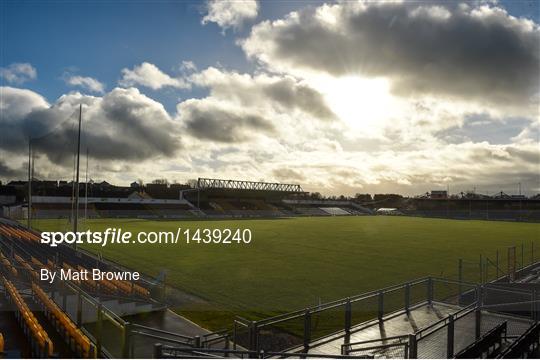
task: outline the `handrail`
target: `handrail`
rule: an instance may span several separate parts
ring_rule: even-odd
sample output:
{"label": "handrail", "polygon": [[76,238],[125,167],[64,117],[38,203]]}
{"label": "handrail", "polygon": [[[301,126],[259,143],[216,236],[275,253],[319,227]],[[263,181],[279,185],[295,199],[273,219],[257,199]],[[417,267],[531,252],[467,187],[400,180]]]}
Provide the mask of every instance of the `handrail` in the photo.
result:
{"label": "handrail", "polygon": [[[419,340],[428,336],[439,330],[445,326],[448,321],[449,323],[449,317],[452,316],[454,320],[458,320],[468,315],[476,310],[476,303],[474,303],[448,316],[441,319],[436,322],[426,326],[416,331],[414,334],[417,338]],[[425,335],[423,333],[429,330],[433,330]],[[443,326],[433,329],[435,327],[442,324],[444,324]]]}
{"label": "handrail", "polygon": [[191,345],[189,342],[185,342],[180,340],[173,339],[162,336],[152,334],[141,331],[131,331],[130,334],[133,334],[151,338],[167,342],[190,346]]}
{"label": "handrail", "polygon": [[408,338],[408,335],[396,335],[398,336],[394,336],[376,339],[367,340],[349,343],[345,343],[341,346],[349,346],[367,344],[365,343],[379,342],[393,340],[400,340],[404,338]]}
{"label": "handrail", "polygon": [[516,306],[523,305],[527,305],[536,304],[540,303],[540,300],[532,300],[530,301],[519,302],[505,303],[497,303],[485,305],[486,304],[482,305],[482,307],[483,309],[487,309],[501,307]]}
{"label": "handrail", "polygon": [[540,329],[540,322],[537,322],[530,327],[501,353],[496,357],[498,358],[507,359],[518,358],[522,357],[523,353],[529,349],[529,346],[535,342],[539,343]]}
{"label": "handrail", "polygon": [[507,331],[507,323],[506,321],[496,326],[489,331],[485,334],[479,339],[465,348],[455,355],[455,358],[476,358],[481,356],[485,348],[489,347],[498,342],[502,342],[503,335],[505,335]]}
{"label": "handrail", "polygon": [[227,329],[222,329],[210,333],[204,334],[202,336],[203,338],[207,338],[211,336],[222,335],[225,333],[228,333],[229,330]]}
{"label": "handrail", "polygon": [[505,285],[501,284],[493,283],[483,284],[484,289],[495,291],[504,292],[513,294],[530,295],[531,293],[530,291],[518,289],[511,289],[507,287],[502,287]]}
{"label": "handrail", "polygon": [[[376,349],[377,348],[385,348],[399,346],[408,345],[408,339],[409,335],[398,335],[384,338],[367,340],[349,343],[345,343],[341,345],[341,354],[348,355],[352,352],[359,351]],[[379,342],[384,342],[391,341],[393,340],[397,340],[399,341],[388,344],[382,344],[374,346],[370,346],[354,349],[353,350],[353,346],[362,345]],[[405,339],[407,339],[407,342],[401,342]]]}
{"label": "handrail", "polygon": [[469,282],[456,280],[443,278],[439,277],[431,277],[432,280],[437,281],[453,284],[458,285],[464,285],[474,287],[478,286],[478,284]]}
{"label": "handrail", "polygon": [[194,341],[195,338],[180,334],[171,332],[164,330],[154,328],[138,324],[130,324],[131,328],[134,329],[139,329],[151,331],[161,334],[174,336],[190,341]]}
{"label": "handrail", "polygon": [[377,345],[365,347],[354,349],[347,350],[345,354],[342,355],[348,355],[353,352],[364,351],[366,351],[378,349],[385,349],[395,347],[402,347],[407,348],[408,344],[409,343],[405,343],[397,342],[396,343],[386,344]]}
{"label": "handrail", "polygon": [[251,358],[259,358],[259,359],[271,357],[276,357],[285,358],[289,357],[300,358],[319,358],[342,359],[361,359],[366,357],[364,356],[352,356],[336,355],[290,352],[271,352],[242,350],[220,349],[192,348],[191,347],[185,348],[175,347],[159,344],[155,344],[154,347],[155,352],[154,357],[171,357],[186,358],[185,354],[169,354],[168,356],[164,356],[164,352],[188,353],[199,355],[208,358],[215,354],[232,355],[242,356],[245,355]]}

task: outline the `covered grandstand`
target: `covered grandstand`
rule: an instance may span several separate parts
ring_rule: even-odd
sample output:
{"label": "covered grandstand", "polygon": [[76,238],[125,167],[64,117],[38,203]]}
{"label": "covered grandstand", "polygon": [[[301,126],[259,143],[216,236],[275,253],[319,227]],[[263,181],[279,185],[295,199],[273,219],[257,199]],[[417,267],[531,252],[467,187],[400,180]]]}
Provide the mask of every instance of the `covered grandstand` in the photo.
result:
{"label": "covered grandstand", "polygon": [[[79,215],[88,218],[136,218],[187,219],[196,217],[217,218],[270,218],[296,216],[402,215],[441,218],[540,222],[540,201],[539,197],[511,196],[502,193],[492,196],[470,193],[458,195],[426,195],[408,198],[397,194],[366,194],[362,197],[348,198],[344,196],[325,198],[316,193],[312,194],[306,192],[297,184],[200,178],[189,185],[183,184],[152,183],[144,186],[134,182],[128,187],[115,186],[105,182],[88,184],[88,192],[80,187]],[[32,196],[30,216],[37,219],[56,218],[73,218],[74,206],[73,183],[48,181],[32,181]],[[4,193],[2,211],[4,215],[18,219],[28,218],[27,182],[18,181],[0,189]],[[392,213],[386,209],[395,209]]]}

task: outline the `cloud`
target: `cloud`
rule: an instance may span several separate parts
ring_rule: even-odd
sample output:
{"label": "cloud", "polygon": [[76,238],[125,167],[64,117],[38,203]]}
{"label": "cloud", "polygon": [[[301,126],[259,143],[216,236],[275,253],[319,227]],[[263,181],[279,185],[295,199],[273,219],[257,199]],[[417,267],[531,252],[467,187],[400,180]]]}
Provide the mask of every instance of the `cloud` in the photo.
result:
{"label": "cloud", "polygon": [[181,78],[174,78],[166,74],[153,64],[144,61],[143,63],[135,67],[131,70],[126,68],[122,69],[122,78],[119,82],[120,86],[127,87],[139,85],[147,87],[154,90],[158,90],[164,87],[171,87],[181,89],[189,88],[189,84]]}
{"label": "cloud", "polygon": [[477,102],[502,107],[512,107],[516,111],[524,107],[528,112],[538,107],[540,36],[539,25],[530,20],[513,17],[497,6],[443,3],[433,6],[421,3],[371,2],[333,4],[315,8],[307,7],[275,21],[265,21],[253,27],[250,36],[239,43],[247,55],[273,70],[301,75],[322,73],[337,77],[351,75],[389,79],[392,92],[400,96],[411,97],[430,95]]}
{"label": "cloud", "polygon": [[213,22],[220,26],[224,31],[230,28],[239,29],[245,21],[255,19],[257,16],[259,8],[258,2],[254,0],[220,1],[221,0],[209,0],[206,4],[207,13],[203,18],[201,23],[206,24],[209,22]]}
{"label": "cloud", "polygon": [[270,121],[259,114],[233,105],[229,103],[216,101],[213,99],[190,99],[179,104],[178,109],[182,121],[191,135],[199,139],[208,140],[226,143],[235,143],[253,140],[262,134],[275,132],[275,128]]}
{"label": "cloud", "polygon": [[68,76],[65,80],[68,85],[77,86],[92,92],[102,94],[105,90],[105,85],[96,79],[89,77],[78,76],[72,75],[73,76]]}
{"label": "cloud", "polygon": [[306,181],[306,179],[304,175],[299,171],[289,168],[281,168],[277,169],[273,169],[272,174],[280,181],[296,182],[301,181]]}
{"label": "cloud", "polygon": [[211,67],[189,77],[190,83],[198,87],[208,88],[210,92],[206,98],[186,100],[177,106],[179,120],[185,127],[187,132],[198,139],[226,143],[259,141],[262,136],[278,136],[287,137],[286,132],[292,134],[310,125],[316,129],[316,122],[329,123],[337,118],[327,105],[322,95],[306,84],[290,76],[277,76],[261,73],[256,75],[244,74],[222,70]]}
{"label": "cloud", "polygon": [[225,71],[211,67],[201,72],[193,75],[190,80],[194,85],[210,88],[210,93],[213,98],[236,103],[244,107],[262,108],[270,106],[277,112],[285,112],[298,111],[307,114],[315,120],[332,120],[336,117],[320,93],[305,83],[298,80],[291,76],[274,76],[262,73],[257,75],[243,74]]}
{"label": "cloud", "polygon": [[182,61],[180,65],[180,70],[187,73],[188,72],[192,72],[197,71],[197,67],[195,63],[192,61]]}
{"label": "cloud", "polygon": [[161,157],[172,157],[181,146],[175,124],[161,104],[147,97],[134,88],[125,89],[116,88],[102,97],[89,96],[78,93],[70,93],[62,96],[51,106],[39,95],[31,91],[6,87],[2,87],[1,107],[4,111],[0,120],[0,133],[2,137],[0,144],[0,151],[19,155],[26,152],[30,135],[38,157],[47,159],[50,163],[66,167],[72,159],[75,144],[79,104],[83,104],[83,134],[81,146],[84,150],[88,146],[92,158],[105,161],[127,161],[136,162]]}
{"label": "cloud", "polygon": [[14,63],[8,66],[0,68],[0,77],[4,78],[7,82],[19,85],[23,83],[37,78],[37,71],[31,64],[27,63]]}
{"label": "cloud", "polygon": [[261,22],[241,44],[247,55],[256,61],[255,71],[248,73],[212,67],[200,71],[190,61],[177,66],[172,77],[148,62],[122,71],[121,86],[191,88],[206,95],[181,101],[172,115],[160,104],[132,88],[118,88],[97,97],[71,92],[50,103],[34,91],[1,87],[0,152],[0,173],[15,175],[25,161],[27,138],[53,133],[37,142],[39,173],[50,178],[69,178],[72,164],[78,104],[83,103],[84,146],[89,145],[91,176],[126,184],[140,177],[151,181],[157,174],[181,181],[201,176],[301,183],[305,190],[334,194],[397,192],[413,195],[448,186],[453,193],[477,187],[478,192],[513,191],[519,181],[529,193],[540,192],[539,166],[540,162],[538,95],[538,25],[528,20],[513,18],[495,5],[437,3],[437,7],[424,2],[343,2],[302,10],[275,21]]}
{"label": "cloud", "polygon": [[0,178],[14,179],[15,178],[24,178],[27,173],[23,167],[29,163],[24,164],[21,167],[17,168],[13,168],[8,165],[1,159],[0,160]]}

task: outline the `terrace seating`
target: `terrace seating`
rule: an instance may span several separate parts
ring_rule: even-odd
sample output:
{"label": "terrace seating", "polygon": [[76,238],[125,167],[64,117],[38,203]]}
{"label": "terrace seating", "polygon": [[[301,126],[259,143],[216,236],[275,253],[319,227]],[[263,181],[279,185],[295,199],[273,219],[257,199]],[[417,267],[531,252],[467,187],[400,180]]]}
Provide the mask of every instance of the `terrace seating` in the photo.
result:
{"label": "terrace seating", "polygon": [[21,257],[19,255],[15,254],[15,260],[27,271],[30,276],[36,279],[39,278],[38,273],[34,270],[32,266]]}
{"label": "terrace seating", "polygon": [[297,214],[311,216],[328,216],[327,212],[317,207],[296,207],[295,210]]}
{"label": "terrace seating", "polygon": [[91,341],[49,297],[36,283],[32,283],[32,290],[34,299],[44,310],[45,314],[57,330],[64,338],[64,339],[78,355],[84,358],[88,358],[95,357],[95,348]]}
{"label": "terrace seating", "polygon": [[[104,279],[99,282],[100,289],[105,291],[111,294],[115,294],[122,293],[126,295],[131,295],[135,294],[144,297],[150,297],[150,291],[139,285],[128,281],[120,280],[110,280]],[[90,278],[84,281],[76,280],[72,281],[79,285],[83,284],[93,290],[97,290],[98,286],[97,282]],[[83,271],[86,270],[90,272],[88,269],[80,265],[76,268],[65,262],[62,263],[64,270],[70,270],[73,272]]]}
{"label": "terrace seating", "polygon": [[[114,294],[122,293],[128,295],[137,295],[143,297],[150,297],[150,291],[139,284],[120,280],[104,280],[100,282],[101,289],[109,293]],[[34,269],[33,265],[37,268],[43,268],[47,267],[50,269],[56,268],[54,264],[49,258],[46,265],[34,256],[43,255],[37,252],[34,246],[30,247],[26,246],[25,248],[28,254],[32,255],[29,262],[25,260],[19,255],[15,255],[15,259],[34,278],[38,276],[37,272]],[[39,236],[23,228],[7,224],[0,224],[0,233],[9,238],[17,240],[17,239],[32,243],[41,241]],[[81,257],[78,264],[70,264],[64,261],[62,265],[64,269],[75,271],[85,270],[90,266],[88,261],[84,261]],[[4,255],[0,253],[0,263],[9,271],[17,277],[17,270]],[[97,283],[90,279],[83,284],[93,290],[97,290]],[[65,254],[64,259],[68,258],[73,259],[72,254]],[[74,281],[75,283],[80,284],[84,282],[79,281]],[[57,248],[57,250],[66,251],[65,249]],[[24,247],[24,242],[19,244]],[[50,248],[44,248],[46,251]]]}
{"label": "terrace seating", "polygon": [[[32,207],[32,217],[36,219],[53,219],[70,218],[72,213],[72,203],[34,203]],[[94,204],[88,204],[86,207],[86,214],[88,217],[93,218],[97,217],[97,214],[93,205]],[[84,204],[80,204],[79,209],[81,214],[85,209]]]}
{"label": "terrace seating", "polygon": [[[16,247],[21,249],[30,258],[25,259],[19,255],[15,255],[15,260],[28,272],[33,280],[40,275],[33,269],[42,268],[54,269],[56,267],[51,257],[60,255],[60,261],[63,259],[62,267],[66,270],[70,269],[77,272],[81,270],[85,270],[95,266],[95,260],[92,260],[87,257],[76,257],[77,263],[70,263],[74,259],[73,254],[70,250],[64,247],[58,247],[53,252],[50,248],[45,246],[39,247],[42,251],[35,247],[35,242],[39,242],[39,236],[21,227],[0,223],[0,233],[15,242]],[[141,285],[134,282],[119,280],[104,280],[100,282],[100,290],[112,294],[136,295],[145,298],[150,298],[150,291]],[[0,262],[7,270],[17,277],[18,273],[17,270],[4,255],[0,253]],[[97,282],[90,279],[87,281],[74,281],[75,283],[84,285],[89,289],[94,291],[98,290]],[[37,258],[39,257],[48,263],[46,265]]]}
{"label": "terrace seating", "polygon": [[341,208],[337,207],[321,207],[320,209],[324,211],[333,216],[338,216],[349,215],[351,214],[347,211]]}
{"label": "terrace seating", "polygon": [[9,237],[25,240],[31,241],[35,241],[39,242],[41,240],[38,236],[31,232],[25,229],[19,227],[8,225],[6,225],[0,224],[0,234],[4,236]]}
{"label": "terrace seating", "polygon": [[7,271],[11,272],[12,275],[16,277],[18,275],[18,271],[2,253],[0,250],[0,261],[6,270]]}
{"label": "terrace seating", "polygon": [[30,338],[31,349],[34,354],[39,357],[52,357],[54,349],[53,344],[45,330],[41,326],[34,315],[30,310],[27,304],[19,294],[14,285],[4,277],[1,277],[6,291],[8,300],[16,306],[15,315],[20,325],[24,331]]}
{"label": "terrace seating", "polygon": [[31,263],[35,265],[36,267],[41,268],[47,268],[51,269],[51,266],[50,268],[49,263],[46,265],[34,257],[31,257]]}
{"label": "terrace seating", "polygon": [[95,206],[97,212],[101,217],[124,218],[150,217],[155,215],[148,209],[142,204],[138,203],[96,203]]}

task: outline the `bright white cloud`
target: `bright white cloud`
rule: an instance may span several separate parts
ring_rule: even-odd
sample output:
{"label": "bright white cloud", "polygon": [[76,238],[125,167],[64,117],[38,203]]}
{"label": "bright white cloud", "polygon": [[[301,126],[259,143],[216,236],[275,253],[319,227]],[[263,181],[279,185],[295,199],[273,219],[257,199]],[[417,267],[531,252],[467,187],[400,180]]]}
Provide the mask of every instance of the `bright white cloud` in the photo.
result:
{"label": "bright white cloud", "polygon": [[[144,86],[152,89],[197,87],[209,90],[207,96],[180,101],[176,114],[168,114],[161,104],[132,89],[116,89],[97,98],[74,93],[63,96],[51,107],[38,94],[18,89],[5,92],[22,98],[18,107],[4,100],[2,124],[15,119],[20,129],[50,128],[61,108],[66,114],[82,101],[85,105],[85,113],[93,130],[87,141],[100,149],[95,155],[100,160],[93,176],[126,183],[147,174],[150,181],[156,174],[181,181],[201,176],[301,183],[306,190],[333,194],[365,192],[393,192],[417,194],[449,184],[452,192],[463,191],[476,186],[478,191],[511,191],[518,181],[531,192],[540,192],[539,178],[540,150],[538,144],[540,113],[533,105],[539,102],[536,75],[539,62],[534,41],[538,36],[538,25],[528,20],[516,19],[494,6],[440,4],[436,6],[416,3],[341,3],[296,11],[278,20],[259,23],[242,44],[244,51],[260,65],[253,74],[211,67],[200,71],[189,61],[176,68],[181,77],[172,77],[148,62],[123,71],[120,86]],[[61,151],[50,145],[52,170],[59,162],[53,156]],[[475,30],[463,37],[461,24]],[[22,162],[18,158],[8,165],[13,169]],[[216,22],[223,27],[234,27],[232,22]],[[14,173],[10,169],[0,166],[0,173]],[[477,53],[477,43],[489,48]],[[506,42],[507,36],[518,42]]]}
{"label": "bright white cloud", "polygon": [[156,90],[166,87],[170,87],[182,89],[189,88],[189,84],[182,78],[174,78],[163,72],[155,65],[147,62],[144,62],[132,69],[122,68],[122,77],[119,83],[120,86],[127,87],[140,85],[146,87]]}
{"label": "bright white cloud", "polygon": [[224,31],[229,28],[237,29],[241,27],[244,22],[255,19],[258,13],[259,7],[257,0],[208,0],[206,5],[207,13],[202,19],[202,23],[205,24],[209,22],[213,22],[220,26]]}
{"label": "bright white cloud", "polygon": [[0,120],[2,124],[9,123],[18,119],[22,118],[31,112],[36,109],[41,109],[49,107],[49,105],[45,98],[38,94],[30,90],[11,87],[0,87],[0,104],[1,116]]}
{"label": "bright white cloud", "polygon": [[104,93],[105,89],[105,85],[96,79],[89,77],[77,76],[73,75],[68,77],[65,79],[66,83],[72,86],[77,86],[92,92],[97,93]]}
{"label": "bright white cloud", "polygon": [[4,78],[7,82],[19,85],[23,83],[37,78],[37,71],[31,64],[27,63],[14,63],[8,66],[0,68],[0,77]]}
{"label": "bright white cloud", "polygon": [[280,19],[261,22],[253,27],[250,35],[240,43],[248,57],[273,70],[305,77],[323,73],[333,77],[354,76],[369,78],[387,78],[391,92],[402,97],[435,96],[449,100],[465,100],[523,115],[539,107],[538,100],[540,69],[540,26],[531,20],[513,17],[497,6],[471,4],[462,6],[449,2],[431,6],[416,2],[342,2],[337,4],[303,8]]}
{"label": "bright white cloud", "polygon": [[196,64],[192,61],[182,61],[182,62],[180,65],[180,70],[184,72],[192,72],[197,70],[197,68]]}
{"label": "bright white cloud", "polygon": [[262,73],[254,75],[222,70],[212,67],[192,75],[189,80],[196,85],[210,89],[211,97],[237,104],[242,107],[251,107],[256,111],[263,108],[269,111],[288,113],[292,116],[300,115],[298,113],[308,114],[313,121],[335,120],[335,116],[327,104],[322,94],[306,83],[291,76],[283,75],[273,75]]}

